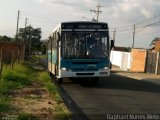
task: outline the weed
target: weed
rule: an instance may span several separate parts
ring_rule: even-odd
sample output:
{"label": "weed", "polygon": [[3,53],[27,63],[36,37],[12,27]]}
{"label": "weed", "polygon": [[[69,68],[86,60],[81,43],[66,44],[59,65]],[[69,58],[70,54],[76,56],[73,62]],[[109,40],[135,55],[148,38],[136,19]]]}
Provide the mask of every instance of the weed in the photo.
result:
{"label": "weed", "polygon": [[11,91],[13,89],[18,88],[22,88],[23,87],[20,83],[16,83],[12,81],[1,81],[0,84],[0,94],[5,95],[7,95],[9,91]]}
{"label": "weed", "polygon": [[55,101],[59,104],[63,102],[61,97],[57,92],[54,96]]}
{"label": "weed", "polygon": [[43,82],[51,82],[51,78],[48,74],[47,72],[40,72],[39,76],[38,74],[39,78],[38,79]]}
{"label": "weed", "polygon": [[60,112],[56,112],[55,115],[55,119],[58,120],[69,120],[71,117],[71,113],[67,113],[63,111],[58,111]]}
{"label": "weed", "polygon": [[18,120],[39,120],[37,118],[30,114],[24,113],[22,113],[18,115]]}
{"label": "weed", "polygon": [[8,111],[9,107],[9,101],[7,97],[3,95],[0,95],[0,112],[3,112]]}

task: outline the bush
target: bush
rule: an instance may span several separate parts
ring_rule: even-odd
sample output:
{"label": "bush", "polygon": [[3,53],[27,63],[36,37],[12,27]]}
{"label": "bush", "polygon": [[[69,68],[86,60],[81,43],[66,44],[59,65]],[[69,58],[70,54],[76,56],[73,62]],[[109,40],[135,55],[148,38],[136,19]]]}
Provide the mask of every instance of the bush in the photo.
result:
{"label": "bush", "polygon": [[1,81],[0,84],[0,94],[5,95],[12,89],[17,88],[22,88],[22,85],[20,83],[16,83],[12,81]]}
{"label": "bush", "polygon": [[9,108],[9,102],[6,96],[0,95],[0,112],[3,112],[8,110]]}
{"label": "bush", "polygon": [[2,72],[2,76],[0,82],[0,95],[5,95],[10,91],[13,89],[17,88],[21,88],[26,85],[29,85],[31,83],[29,79],[30,78],[29,75],[30,77],[29,73],[30,71],[28,70],[30,69],[25,66],[20,64],[16,64],[12,70],[10,66],[5,65]]}
{"label": "bush", "polygon": [[5,81],[12,81],[16,83],[18,83],[22,85],[28,85],[30,83],[29,80],[29,75],[30,77],[29,72],[30,70],[25,66],[21,64],[15,64],[13,69],[7,69],[2,72],[2,80]]}
{"label": "bush", "polygon": [[51,78],[48,74],[47,72],[41,72],[39,75],[39,80],[42,81],[47,82],[51,82]]}

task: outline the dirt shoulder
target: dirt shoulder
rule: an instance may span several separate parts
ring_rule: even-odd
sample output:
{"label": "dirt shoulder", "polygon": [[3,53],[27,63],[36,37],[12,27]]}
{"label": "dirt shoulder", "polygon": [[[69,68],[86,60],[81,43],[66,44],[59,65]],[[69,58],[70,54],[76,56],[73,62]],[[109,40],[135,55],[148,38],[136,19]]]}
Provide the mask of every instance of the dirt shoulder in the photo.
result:
{"label": "dirt shoulder", "polygon": [[43,66],[37,65],[33,65],[29,65],[32,66],[30,74],[30,84],[26,85],[25,86],[21,85],[21,88],[15,89],[10,90],[7,94],[6,96],[9,102],[8,110],[5,111],[1,110],[0,113],[0,119],[6,119],[25,120],[51,120],[56,119],[54,120],[64,119],[66,120],[70,118],[71,113],[70,112],[65,105],[59,93],[59,92],[58,88],[54,84],[51,78],[47,72],[43,69]]}
{"label": "dirt shoulder", "polygon": [[43,119],[50,119],[54,117],[54,113],[55,109],[57,103],[56,103],[48,92],[44,89],[42,88],[44,87],[43,83],[37,82],[33,82],[31,85],[19,90],[15,90],[11,95],[12,98],[11,99],[12,102],[11,103],[15,109],[16,109],[19,114],[27,114],[33,117]]}

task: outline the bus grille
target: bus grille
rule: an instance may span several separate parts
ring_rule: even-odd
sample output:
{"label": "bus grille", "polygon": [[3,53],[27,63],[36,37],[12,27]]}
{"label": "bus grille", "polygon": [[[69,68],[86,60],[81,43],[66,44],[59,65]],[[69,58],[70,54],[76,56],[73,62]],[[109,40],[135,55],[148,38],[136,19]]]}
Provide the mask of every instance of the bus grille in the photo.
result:
{"label": "bus grille", "polygon": [[94,73],[76,73],[76,75],[94,75]]}

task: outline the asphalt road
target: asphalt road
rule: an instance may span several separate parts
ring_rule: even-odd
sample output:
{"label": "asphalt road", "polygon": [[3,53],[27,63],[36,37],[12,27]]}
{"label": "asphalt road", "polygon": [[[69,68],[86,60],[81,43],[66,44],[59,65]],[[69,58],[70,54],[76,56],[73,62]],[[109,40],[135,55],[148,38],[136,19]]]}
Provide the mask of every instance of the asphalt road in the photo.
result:
{"label": "asphalt road", "polygon": [[90,84],[90,82],[86,79],[80,79],[74,80],[74,82],[68,79],[63,80],[65,81],[60,86],[62,95],[66,104],[69,108],[74,114],[73,119],[80,120],[88,119],[95,120],[106,120],[110,118],[106,118],[108,114],[160,114],[160,79],[152,80],[153,79],[141,80],[135,79],[128,77],[127,78],[125,73],[122,73],[120,76],[117,71],[117,73],[112,73],[110,78],[102,78],[100,79],[98,84],[94,86]]}

